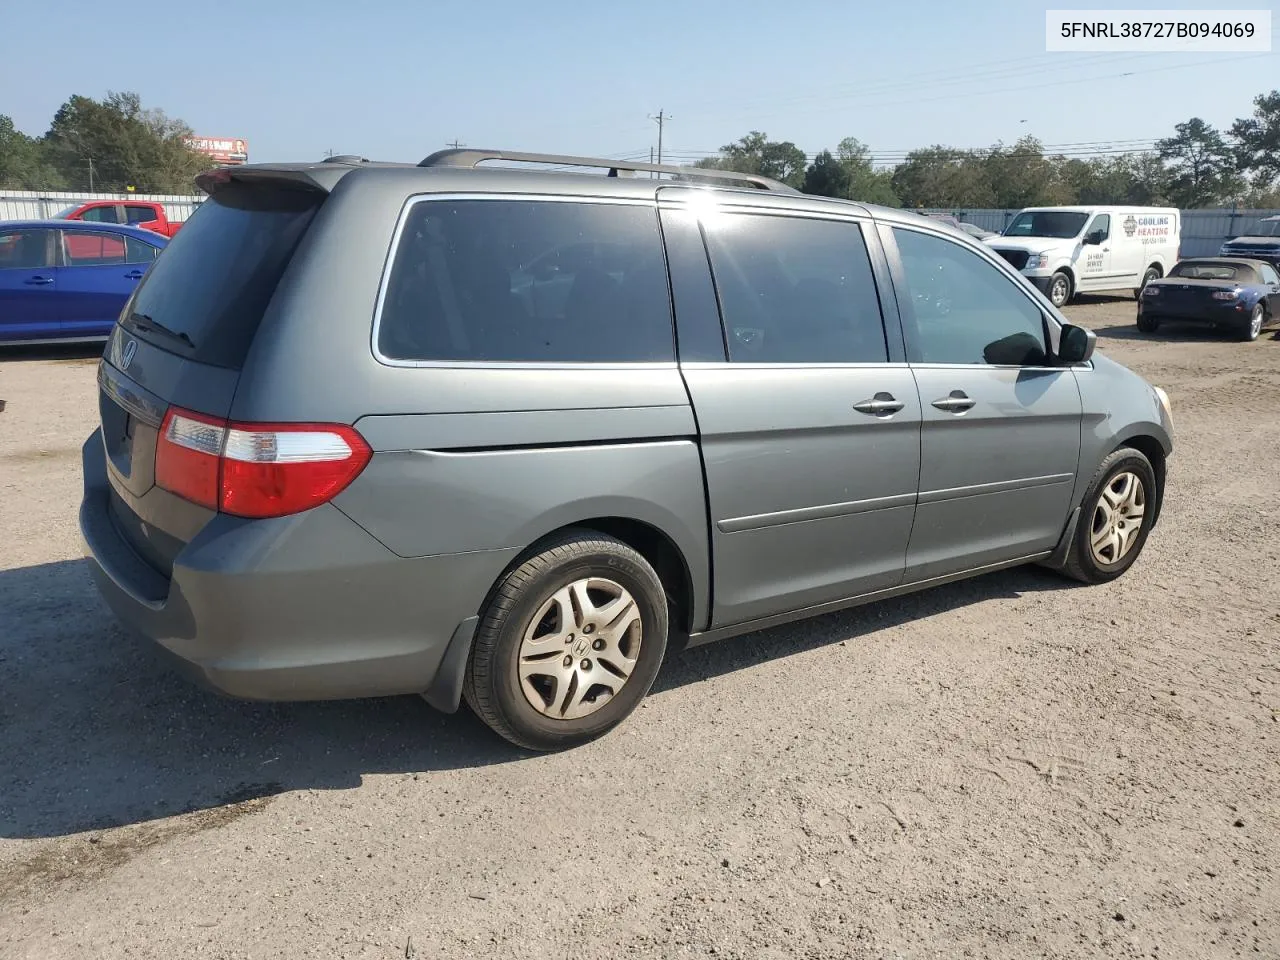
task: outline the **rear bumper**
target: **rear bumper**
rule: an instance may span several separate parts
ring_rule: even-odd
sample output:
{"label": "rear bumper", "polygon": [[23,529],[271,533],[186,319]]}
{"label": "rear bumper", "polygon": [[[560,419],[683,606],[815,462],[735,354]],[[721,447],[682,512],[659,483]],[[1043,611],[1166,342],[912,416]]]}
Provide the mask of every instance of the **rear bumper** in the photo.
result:
{"label": "rear bumper", "polygon": [[1138,314],[1154,319],[1222,326],[1244,326],[1249,323],[1253,304],[1238,310],[1236,301],[1223,301],[1200,305],[1171,305],[1166,303],[1148,302],[1144,299],[1139,301]]}
{"label": "rear bumper", "polygon": [[471,624],[491,584],[514,555],[515,549],[406,559],[397,557],[331,504],[281,519],[249,521],[218,514],[181,550],[167,579],[138,556],[116,528],[108,506],[108,486],[101,436],[96,431],[83,446],[84,496],[78,517],[95,584],[118,619],[129,629],[158,644],[190,678],[230,696],[258,700],[321,700],[417,693],[430,689],[455,633]]}

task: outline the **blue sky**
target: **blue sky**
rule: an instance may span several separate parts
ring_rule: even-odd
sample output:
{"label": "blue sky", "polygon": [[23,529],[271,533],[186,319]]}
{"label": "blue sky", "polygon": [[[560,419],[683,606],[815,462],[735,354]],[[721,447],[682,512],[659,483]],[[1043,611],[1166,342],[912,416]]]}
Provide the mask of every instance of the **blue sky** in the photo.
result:
{"label": "blue sky", "polygon": [[[206,135],[246,138],[255,161],[315,159],[328,149],[382,159],[415,160],[457,138],[471,146],[610,155],[643,154],[656,142],[656,125],[647,117],[662,108],[673,116],[665,136],[666,153],[691,158],[757,129],[813,152],[855,135],[884,157],[933,142],[975,147],[1032,133],[1049,145],[1149,140],[1170,134],[1173,124],[1196,114],[1219,127],[1250,113],[1253,95],[1280,85],[1280,54],[1052,54],[1044,52],[1044,4],[1024,0],[875,2],[708,2],[659,0],[633,4],[493,1],[467,4],[374,0],[358,3],[323,0],[226,0],[112,7],[86,0],[0,0],[0,108],[26,133],[42,134],[58,105],[75,92],[100,98],[109,90],[130,90]],[[1267,7],[1258,1],[1151,4],[1130,0],[1123,8]]]}

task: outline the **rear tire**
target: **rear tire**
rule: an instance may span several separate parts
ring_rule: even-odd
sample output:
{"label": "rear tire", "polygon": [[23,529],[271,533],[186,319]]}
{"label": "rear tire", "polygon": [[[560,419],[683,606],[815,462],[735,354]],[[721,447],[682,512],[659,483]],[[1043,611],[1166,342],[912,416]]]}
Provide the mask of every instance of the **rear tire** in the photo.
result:
{"label": "rear tire", "polygon": [[467,704],[494,731],[517,746],[540,751],[562,750],[592,741],[621,723],[649,692],[661,665],[667,644],[668,603],[661,581],[644,557],[625,543],[592,530],[569,530],[506,575],[495,588],[482,616],[468,663],[463,692]]}
{"label": "rear tire", "polygon": [[1048,297],[1051,303],[1057,308],[1065,306],[1071,299],[1073,292],[1073,286],[1070,276],[1063,271],[1057,271],[1051,276],[1048,288]]}
{"label": "rear tire", "polygon": [[1146,456],[1134,448],[1122,447],[1105,458],[1094,475],[1082,504],[1081,511],[1063,570],[1068,576],[1089,584],[1100,584],[1116,579],[1131,567],[1142,551],[1150,531],[1160,494],[1157,488],[1154,469]]}
{"label": "rear tire", "polygon": [[1263,305],[1260,303],[1255,305],[1246,324],[1240,331],[1239,337],[1242,341],[1251,342],[1257,340],[1261,332],[1262,326],[1265,321],[1265,311]]}
{"label": "rear tire", "polygon": [[1137,319],[1137,327],[1140,332],[1145,333],[1154,333],[1159,329],[1160,323],[1158,319],[1145,315],[1139,315]]}

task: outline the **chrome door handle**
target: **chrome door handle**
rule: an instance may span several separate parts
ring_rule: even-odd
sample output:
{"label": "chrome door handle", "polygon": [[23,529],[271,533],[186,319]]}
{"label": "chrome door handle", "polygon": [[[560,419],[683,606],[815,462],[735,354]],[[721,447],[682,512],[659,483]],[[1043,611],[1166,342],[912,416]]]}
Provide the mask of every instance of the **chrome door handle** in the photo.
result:
{"label": "chrome door handle", "polygon": [[976,401],[969,397],[962,391],[954,389],[949,396],[935,400],[931,404],[936,408],[955,413],[962,413],[970,409],[975,405]]}
{"label": "chrome door handle", "polygon": [[884,392],[879,392],[873,398],[853,404],[853,409],[863,413],[884,417],[891,415],[903,409],[906,403],[896,400],[891,394]]}

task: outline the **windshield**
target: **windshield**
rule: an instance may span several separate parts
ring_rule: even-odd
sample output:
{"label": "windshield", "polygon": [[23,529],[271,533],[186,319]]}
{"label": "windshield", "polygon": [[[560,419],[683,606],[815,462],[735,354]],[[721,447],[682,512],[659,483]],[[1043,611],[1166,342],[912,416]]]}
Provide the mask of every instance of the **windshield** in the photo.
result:
{"label": "windshield", "polygon": [[1269,218],[1257,222],[1254,228],[1250,230],[1250,235],[1256,236],[1275,237],[1280,237],[1280,219]]}
{"label": "windshield", "polygon": [[62,209],[53,215],[53,219],[66,219],[76,210],[80,208],[77,204],[72,206],[69,206]]}
{"label": "windshield", "polygon": [[1169,278],[1233,281],[1251,281],[1252,271],[1240,265],[1219,262],[1201,261],[1203,262],[1183,261],[1175,266],[1169,273]]}
{"label": "windshield", "polygon": [[1052,211],[1020,212],[1004,232],[1005,237],[1035,237],[1065,239],[1076,237],[1084,227],[1089,215],[1082,212]]}
{"label": "windshield", "polygon": [[233,368],[241,366],[257,328],[295,249],[322,200],[321,194],[293,189],[231,185],[204,202],[170,242],[142,282],[125,320],[132,332],[154,344],[204,363]]}

